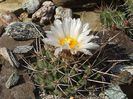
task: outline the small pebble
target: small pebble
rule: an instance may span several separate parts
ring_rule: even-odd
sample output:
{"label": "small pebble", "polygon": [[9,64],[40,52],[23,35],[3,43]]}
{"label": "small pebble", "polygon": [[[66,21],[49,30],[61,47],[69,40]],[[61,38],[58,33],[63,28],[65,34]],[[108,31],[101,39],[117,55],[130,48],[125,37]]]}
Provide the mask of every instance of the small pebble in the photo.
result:
{"label": "small pebble", "polygon": [[11,75],[8,79],[5,85],[7,89],[8,88],[9,88],[17,84],[19,79],[19,76],[17,72],[12,73]]}
{"label": "small pebble", "polygon": [[6,27],[6,33],[5,31],[4,35],[8,35],[12,37],[12,38],[16,40],[23,41],[32,39],[40,37],[40,31],[42,34],[41,30],[42,31],[40,26],[37,25],[33,23],[29,22],[14,22],[10,24]]}
{"label": "small pebble", "polygon": [[72,10],[69,8],[64,8],[60,6],[61,7],[57,7],[55,12],[56,12],[55,16],[53,17],[56,19],[62,19],[72,17]]}
{"label": "small pebble", "polygon": [[23,54],[28,52],[32,50],[33,48],[33,46],[25,45],[23,46],[17,46],[13,51],[13,53],[16,53],[21,54],[19,53]]}
{"label": "small pebble", "polygon": [[15,14],[7,11],[8,12],[1,12],[0,15],[0,26],[4,26],[5,27],[12,22],[18,21],[18,19]]}
{"label": "small pebble", "polygon": [[17,69],[20,65],[19,62],[18,62],[16,57],[15,56],[12,52],[12,51],[4,47],[0,48],[0,54],[3,58],[9,62],[12,67],[17,67]]}
{"label": "small pebble", "polygon": [[52,18],[54,13],[55,5],[54,6],[53,2],[49,1],[45,1],[42,5],[42,7],[35,12],[32,16],[32,20],[40,20],[40,24],[44,24],[49,22]]}
{"label": "small pebble", "polygon": [[28,0],[23,4],[22,8],[28,12],[30,14],[32,14],[39,8],[40,4],[40,0]]}

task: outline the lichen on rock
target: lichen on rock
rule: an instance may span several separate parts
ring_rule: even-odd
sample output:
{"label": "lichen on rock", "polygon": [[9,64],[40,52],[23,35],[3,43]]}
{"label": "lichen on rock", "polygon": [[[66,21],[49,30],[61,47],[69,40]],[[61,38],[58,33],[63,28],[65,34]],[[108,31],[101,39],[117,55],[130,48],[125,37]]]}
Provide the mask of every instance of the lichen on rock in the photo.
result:
{"label": "lichen on rock", "polygon": [[31,39],[40,37],[40,33],[39,32],[41,31],[41,27],[40,29],[39,25],[37,25],[31,22],[14,22],[10,24],[6,27],[6,33],[5,31],[4,35],[8,35],[15,39],[16,40],[22,40],[20,41],[26,40],[30,40]]}

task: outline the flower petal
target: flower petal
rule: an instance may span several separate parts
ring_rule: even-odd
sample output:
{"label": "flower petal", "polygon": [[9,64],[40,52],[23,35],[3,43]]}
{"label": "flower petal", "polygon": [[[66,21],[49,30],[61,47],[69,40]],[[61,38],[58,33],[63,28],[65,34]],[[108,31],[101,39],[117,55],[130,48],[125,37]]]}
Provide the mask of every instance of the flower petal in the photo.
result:
{"label": "flower petal", "polygon": [[46,33],[47,38],[49,38],[57,41],[58,40],[58,36],[56,35],[54,35],[56,34],[51,32],[51,31],[46,31],[47,35]]}
{"label": "flower petal", "polygon": [[84,32],[88,30],[89,28],[89,24],[87,23],[85,24],[84,24],[82,28],[83,28],[82,32]]}
{"label": "flower petal", "polygon": [[54,40],[52,40],[48,38],[45,38],[41,40],[43,41],[43,42],[50,45],[57,47],[61,46]]}
{"label": "flower petal", "polygon": [[80,48],[87,49],[96,49],[100,46],[98,44],[91,42],[80,46]]}
{"label": "flower petal", "polygon": [[86,31],[81,33],[78,37],[78,41],[80,42],[83,38],[84,40],[84,36],[85,37],[89,34],[91,30],[90,29]]}
{"label": "flower petal", "polygon": [[62,49],[60,46],[58,49],[57,47],[54,53],[54,54],[57,58],[59,54],[62,50]]}
{"label": "flower petal", "polygon": [[71,37],[77,38],[81,32],[82,27],[81,29],[82,26],[82,23],[79,18],[78,20],[77,18],[77,23],[75,28],[74,29],[73,36]]}
{"label": "flower petal", "polygon": [[57,33],[60,37],[64,37],[65,36],[64,33],[62,25],[62,22],[61,21],[57,19],[57,20],[54,21],[54,26],[57,32]]}
{"label": "flower petal", "polygon": [[90,35],[85,37],[79,41],[81,43],[79,44],[84,44],[89,42],[94,39],[99,38],[98,36]]}
{"label": "flower petal", "polygon": [[89,43],[87,43],[83,45],[80,45],[80,48],[83,49],[95,49],[99,47],[99,45],[95,43],[91,42]]}
{"label": "flower petal", "polygon": [[70,36],[70,31],[71,23],[72,19],[70,18],[65,18],[63,24],[63,28],[65,36]]}
{"label": "flower petal", "polygon": [[70,36],[73,37],[74,33],[74,30],[76,26],[77,22],[74,18],[71,22],[70,32]]}
{"label": "flower petal", "polygon": [[82,52],[87,55],[93,55],[89,50],[85,49],[81,49],[80,52]]}

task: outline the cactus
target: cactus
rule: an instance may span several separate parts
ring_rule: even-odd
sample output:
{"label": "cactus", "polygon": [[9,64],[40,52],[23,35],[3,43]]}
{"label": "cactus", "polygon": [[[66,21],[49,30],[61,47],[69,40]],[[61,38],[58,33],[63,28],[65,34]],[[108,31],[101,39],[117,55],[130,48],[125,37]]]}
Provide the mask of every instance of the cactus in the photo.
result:
{"label": "cactus", "polygon": [[100,16],[102,24],[106,27],[109,28],[113,28],[114,29],[119,28],[120,29],[124,27],[124,22],[126,19],[126,14],[120,11],[117,11],[117,9],[106,8],[108,9],[104,9],[101,13]]}
{"label": "cactus", "polygon": [[133,39],[133,1],[131,0],[126,0],[125,3],[126,7],[127,5],[127,11],[126,9],[128,22],[129,23],[129,27],[126,28],[125,31],[130,38]]}
{"label": "cactus", "polygon": [[[44,86],[45,89],[47,93],[53,94],[61,96],[65,95],[72,94],[76,93],[80,87],[84,86],[87,81],[84,77],[85,76],[89,75],[90,72],[88,68],[87,70],[87,66],[84,66],[82,67],[77,64],[69,64],[73,61],[74,63],[75,58],[74,56],[69,56],[69,55],[65,58],[63,57],[67,55],[62,55],[59,57],[58,58],[54,57],[53,53],[49,50],[45,50],[43,53],[43,57],[44,55],[45,57],[46,58],[38,57],[36,66],[37,66],[36,70],[41,71],[41,72],[34,75],[35,82],[43,86]],[[71,59],[68,59],[66,58],[69,57],[69,58],[71,57]]]}
{"label": "cactus", "polygon": [[95,85],[91,85],[90,87],[90,84],[88,80],[89,76],[95,73],[93,79],[98,80],[101,76],[102,75],[98,74],[90,69],[91,64],[92,63],[87,61],[87,56],[83,54],[79,53],[75,55],[72,55],[69,51],[65,50],[57,57],[54,56],[54,48],[52,47],[48,47],[44,49],[43,48],[42,52],[38,52],[37,56],[36,57],[37,61],[33,64],[33,67],[36,71],[33,76],[33,79],[35,83],[44,88],[47,94],[51,94],[56,95],[61,97],[64,96],[68,96],[68,97],[82,93],[88,93],[89,95],[89,88]]}
{"label": "cactus", "polygon": [[133,13],[133,1],[131,0],[125,0],[125,4],[127,7],[127,11],[131,13]]}
{"label": "cactus", "polygon": [[132,40],[133,38],[133,3],[131,3],[130,5],[131,0],[130,2],[127,2],[130,4],[129,7],[128,7],[126,12],[118,11],[117,9],[113,9],[109,8],[103,10],[100,15],[101,21],[103,25],[107,28],[115,30],[118,29],[124,31]]}

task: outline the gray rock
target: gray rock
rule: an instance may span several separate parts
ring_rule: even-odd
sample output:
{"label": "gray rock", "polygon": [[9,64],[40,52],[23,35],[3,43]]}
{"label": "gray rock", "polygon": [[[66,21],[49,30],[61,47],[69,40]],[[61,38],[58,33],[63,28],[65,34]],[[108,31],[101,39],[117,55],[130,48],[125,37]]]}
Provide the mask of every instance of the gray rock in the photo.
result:
{"label": "gray rock", "polygon": [[13,22],[19,21],[18,20],[18,19],[14,13],[7,11],[3,11],[5,12],[0,12],[0,26],[6,27],[7,25]]}
{"label": "gray rock", "polygon": [[20,54],[26,53],[32,50],[33,48],[33,46],[25,45],[23,46],[18,46],[12,51],[15,53],[22,53]]}
{"label": "gray rock", "polygon": [[34,88],[34,84],[30,81],[29,76],[29,75],[22,70],[19,70],[18,73],[20,76],[19,76],[20,78],[17,84],[18,85],[16,85],[13,87],[12,87],[9,89],[5,87],[5,84],[10,76],[13,72],[14,70],[15,72],[14,67],[13,69],[7,61],[6,61],[2,64],[0,72],[0,99],[35,99],[34,92],[33,94]]}
{"label": "gray rock", "polygon": [[56,9],[56,13],[54,17],[56,19],[62,19],[72,17],[72,10],[69,8],[64,8],[60,6],[61,7],[57,7]]}
{"label": "gray rock", "polygon": [[129,72],[132,76],[133,74],[133,65],[124,65],[121,64],[117,65],[110,70],[114,73],[119,73],[125,71]]}
{"label": "gray rock", "polygon": [[42,7],[35,12],[32,16],[32,20],[36,20],[39,19],[40,20],[40,24],[43,24],[49,22],[52,18],[54,13],[55,5],[54,6],[53,2],[49,1],[45,1],[42,5]]}
{"label": "gray rock", "polygon": [[22,8],[28,12],[30,14],[32,14],[39,8],[40,4],[40,0],[28,0],[23,4]]}
{"label": "gray rock", "polygon": [[107,95],[109,99],[128,99],[124,93],[122,92],[121,88],[117,85],[111,85],[109,89],[105,90],[105,95]]}
{"label": "gray rock", "polygon": [[89,11],[82,11],[78,12],[74,12],[75,15],[80,16],[82,22],[85,23],[89,23],[89,27],[90,27],[92,31],[99,31],[99,32],[103,29],[102,24],[100,18],[100,13],[99,12]]}
{"label": "gray rock", "polygon": [[33,23],[28,22],[22,23],[24,22],[14,22],[10,24],[6,27],[6,33],[5,31],[4,35],[8,35],[15,39],[16,40],[21,40],[19,41],[26,40],[30,40],[31,39],[40,37],[40,33],[39,33],[41,30],[41,28],[37,25]]}
{"label": "gray rock", "polygon": [[17,72],[14,72],[14,74],[13,72],[7,81],[5,85],[7,89],[8,88],[9,88],[17,84],[19,79],[19,76]]}
{"label": "gray rock", "polygon": [[17,68],[20,66],[19,62],[18,62],[16,57],[12,52],[12,51],[4,47],[2,48],[0,48],[0,55],[4,57],[3,58],[9,62],[12,67],[17,67]]}

